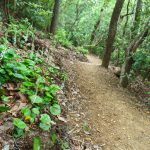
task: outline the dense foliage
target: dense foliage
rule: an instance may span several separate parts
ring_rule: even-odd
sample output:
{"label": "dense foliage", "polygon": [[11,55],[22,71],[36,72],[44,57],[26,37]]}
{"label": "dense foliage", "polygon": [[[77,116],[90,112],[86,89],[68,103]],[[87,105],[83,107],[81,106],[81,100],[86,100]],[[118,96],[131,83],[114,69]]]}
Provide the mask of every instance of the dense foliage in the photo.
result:
{"label": "dense foliage", "polygon": [[[71,45],[78,46],[82,47],[79,49],[88,49],[94,53],[102,57],[103,51],[105,47],[105,43],[107,36],[106,31],[107,33],[109,23],[113,9],[115,4],[114,0],[110,1],[104,0],[100,2],[96,0],[94,1],[90,0],[86,1],[76,0],[69,1],[63,0],[61,3],[61,7],[60,9],[58,29],[55,36],[57,41],[58,41],[62,44],[67,47],[71,47]],[[137,5],[137,1],[131,0],[129,1],[125,1],[120,17],[118,25],[118,29],[116,39],[114,45],[113,53],[111,59],[116,65],[122,65],[124,58],[124,54],[125,50],[132,39],[142,31],[146,21],[147,21],[150,12],[149,8],[149,4],[147,0],[142,0],[138,16],[137,22],[134,21],[136,16]],[[50,0],[41,0],[37,1],[33,0],[26,0],[24,1],[20,0],[15,2],[16,4],[10,2],[9,12],[14,12],[13,16],[20,18],[27,18],[36,27],[41,30],[48,30],[51,20],[52,16],[52,12],[54,1]],[[145,78],[145,76],[142,70],[144,69],[146,73],[150,65],[149,64],[149,41],[148,43],[150,37],[147,37],[143,44],[138,48],[138,52],[134,54],[134,58],[136,67],[137,68],[133,67],[136,72],[141,72],[142,77]],[[146,59],[142,61],[148,60],[144,66],[139,62],[143,57],[144,53],[146,58]],[[94,38],[91,42],[91,35],[94,29],[95,31]],[[94,28],[94,26],[99,21],[98,27]]]}

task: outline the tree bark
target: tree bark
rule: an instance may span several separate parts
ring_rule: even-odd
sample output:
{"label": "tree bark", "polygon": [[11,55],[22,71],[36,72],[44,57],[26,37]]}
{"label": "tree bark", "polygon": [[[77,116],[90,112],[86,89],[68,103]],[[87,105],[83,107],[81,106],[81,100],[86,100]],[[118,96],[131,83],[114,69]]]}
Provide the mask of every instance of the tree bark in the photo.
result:
{"label": "tree bark", "polygon": [[53,11],[52,21],[51,22],[50,29],[50,33],[52,33],[54,35],[55,34],[58,21],[59,13],[60,4],[60,0],[55,0]]}
{"label": "tree bark", "polygon": [[129,45],[126,51],[127,52],[126,56],[127,55],[124,63],[122,67],[120,79],[120,83],[122,87],[126,88],[128,85],[128,76],[132,67],[132,65],[134,62],[132,57],[132,53],[135,53],[137,49],[139,46],[140,45],[141,45],[144,40],[148,35],[149,25],[149,21],[145,28],[143,32],[132,41]]}
{"label": "tree bark", "polygon": [[134,39],[134,35],[139,26],[141,14],[142,8],[142,0],[137,0],[137,2],[135,14],[133,25],[132,30],[132,39]]}
{"label": "tree bark", "polygon": [[90,41],[90,45],[92,45],[93,41],[94,41],[96,32],[99,26],[101,21],[101,17],[103,10],[104,9],[101,9],[100,14],[100,16],[96,22],[94,26],[94,28],[91,34]]}
{"label": "tree bark", "polygon": [[113,45],[114,42],[117,29],[117,25],[120,14],[125,0],[117,0],[115,6],[114,10],[113,11],[109,27],[108,37],[106,41],[106,46],[103,57],[102,64],[103,67],[108,68],[109,63],[112,51]]}
{"label": "tree bark", "polygon": [[[125,24],[123,30],[123,36],[124,36],[126,32],[126,28],[128,23],[128,19],[129,15],[127,15]],[[129,14],[129,10],[130,0],[128,0],[127,9],[127,14]]]}
{"label": "tree bark", "polygon": [[7,9],[8,0],[4,0],[0,2],[0,6],[3,11],[3,20],[4,22],[8,20],[8,7]]}

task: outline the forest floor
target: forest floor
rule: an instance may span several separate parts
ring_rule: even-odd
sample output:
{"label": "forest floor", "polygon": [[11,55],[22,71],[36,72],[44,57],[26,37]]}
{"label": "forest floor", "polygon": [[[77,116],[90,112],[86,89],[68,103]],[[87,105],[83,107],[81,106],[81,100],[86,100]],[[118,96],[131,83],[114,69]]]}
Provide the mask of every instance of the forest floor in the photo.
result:
{"label": "forest floor", "polygon": [[[75,72],[75,76],[74,80],[78,87],[81,95],[80,98],[73,99],[72,103],[76,103],[76,107],[75,111],[69,112],[68,119],[73,128],[69,133],[74,135],[76,141],[80,141],[84,140],[95,145],[92,149],[113,150],[150,150],[150,114],[148,110],[140,108],[136,98],[129,90],[120,87],[118,78],[109,71],[105,69],[100,66],[101,62],[99,58],[91,55],[88,55],[88,62],[83,62],[77,61],[71,64]],[[88,146],[84,146],[83,150],[84,149],[90,149]],[[79,136],[82,140],[77,140]]]}

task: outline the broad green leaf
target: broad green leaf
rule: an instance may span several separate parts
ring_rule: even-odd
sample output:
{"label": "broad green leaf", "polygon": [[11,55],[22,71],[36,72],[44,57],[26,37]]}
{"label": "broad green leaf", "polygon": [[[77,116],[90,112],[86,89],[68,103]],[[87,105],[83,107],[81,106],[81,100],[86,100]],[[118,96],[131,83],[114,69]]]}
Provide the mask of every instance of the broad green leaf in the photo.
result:
{"label": "broad green leaf", "polygon": [[31,117],[30,118],[30,122],[33,123],[34,123],[35,118]]}
{"label": "broad green leaf", "polygon": [[50,129],[51,127],[51,126],[44,123],[40,123],[39,127],[44,130],[46,131]]}
{"label": "broad green leaf", "polygon": [[13,118],[13,124],[18,127],[18,128],[23,129],[27,128],[27,125],[24,123],[26,122],[24,122],[18,118]]}
{"label": "broad green leaf", "polygon": [[50,98],[48,99],[52,99],[54,97],[49,93],[51,92],[45,92],[46,96]]}
{"label": "broad green leaf", "polygon": [[55,144],[58,138],[56,133],[52,133],[51,135],[51,139],[54,144]]}
{"label": "broad green leaf", "polygon": [[27,107],[23,107],[21,110],[21,111],[24,115],[25,116],[30,116],[31,114],[31,112],[29,108]]}
{"label": "broad green leaf", "polygon": [[14,131],[13,136],[16,138],[22,137],[24,134],[24,130],[19,128],[15,128]]}
{"label": "broad green leaf", "polygon": [[23,63],[30,66],[34,66],[35,64],[35,62],[29,59],[25,59]]}
{"label": "broad green leaf", "polygon": [[24,79],[25,77],[21,74],[16,73],[12,74],[15,75],[13,76],[19,79]]}
{"label": "broad green leaf", "polygon": [[4,95],[2,97],[1,95],[1,99],[5,102],[8,102],[9,101],[9,97]]}
{"label": "broad green leaf", "polygon": [[30,95],[30,99],[33,104],[35,103],[40,104],[38,103],[43,103],[43,99],[40,97],[36,95],[32,95],[31,97]]}
{"label": "broad green leaf", "polygon": [[12,49],[8,49],[4,56],[4,59],[11,59],[16,56],[15,51]]}
{"label": "broad green leaf", "polygon": [[54,106],[50,106],[50,112],[54,115],[60,115],[61,111],[60,105],[56,104],[52,105]]}
{"label": "broad green leaf", "polygon": [[60,88],[58,85],[54,84],[53,84],[48,87],[48,91],[52,94],[56,94],[57,91],[61,89]]}
{"label": "broad green leaf", "polygon": [[32,108],[32,112],[37,115],[41,114],[40,113],[39,108]]}
{"label": "broad green leaf", "polygon": [[33,150],[40,150],[41,145],[41,141],[39,137],[34,137],[33,140]]}
{"label": "broad green leaf", "polygon": [[49,115],[47,114],[41,114],[40,120],[42,123],[49,124],[51,123],[51,119]]}
{"label": "broad green leaf", "polygon": [[27,81],[22,83],[24,84],[22,85],[29,87],[34,86],[34,83]]}
{"label": "broad green leaf", "polygon": [[3,112],[5,112],[9,110],[10,108],[9,107],[4,105],[0,105],[0,113]]}
{"label": "broad green leaf", "polygon": [[0,69],[0,74],[4,74],[3,75],[7,72],[3,69]]}

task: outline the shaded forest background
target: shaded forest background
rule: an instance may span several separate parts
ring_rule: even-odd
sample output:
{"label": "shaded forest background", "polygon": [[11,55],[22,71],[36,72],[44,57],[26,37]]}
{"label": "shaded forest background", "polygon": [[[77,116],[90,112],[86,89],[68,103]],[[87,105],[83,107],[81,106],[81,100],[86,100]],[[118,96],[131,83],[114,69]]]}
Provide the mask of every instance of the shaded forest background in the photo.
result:
{"label": "shaded forest background", "polygon": [[[81,1],[81,0],[62,1],[58,0],[54,1],[50,0],[23,0],[25,1],[17,0],[12,1],[6,0],[1,2],[2,9],[1,14],[1,20],[5,21],[8,20],[13,23],[14,18],[17,19],[23,19],[27,18],[26,21],[33,25],[37,29],[50,34],[55,32],[54,36],[57,41],[63,45],[67,47],[75,46],[80,51],[85,54],[89,51],[101,57],[105,56],[104,53],[105,48],[109,47],[111,54],[106,53],[105,62],[107,58],[107,64],[103,62],[103,66],[108,67],[109,58],[111,59],[111,63],[115,64],[115,66],[121,67],[124,62],[127,61],[127,57],[132,57],[132,63],[131,61],[127,70],[122,71],[122,79],[131,77],[132,79],[136,76],[142,76],[143,80],[150,78],[150,57],[149,55],[150,37],[148,33],[142,38],[142,42],[139,42],[133,49],[133,45],[138,41],[145,29],[145,27],[149,28],[149,20],[150,8],[148,0],[128,0],[124,1],[118,0],[118,8],[116,10],[120,9],[121,12],[118,12],[118,19],[113,18],[116,22],[116,38],[114,34],[114,40],[110,37],[109,41],[113,41],[112,42],[111,46],[106,44],[106,40],[108,36],[109,25],[115,4],[114,0],[109,1],[105,0],[100,2],[96,0]],[[128,81],[121,81],[123,86],[126,87]],[[122,9],[119,5],[119,3],[122,3]],[[57,19],[54,21],[55,17]]]}

